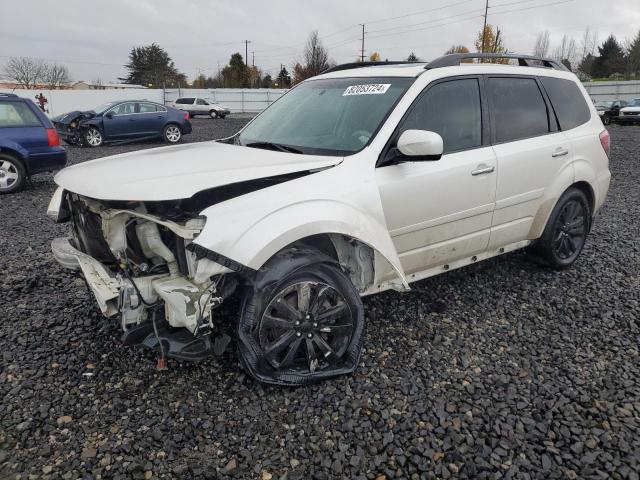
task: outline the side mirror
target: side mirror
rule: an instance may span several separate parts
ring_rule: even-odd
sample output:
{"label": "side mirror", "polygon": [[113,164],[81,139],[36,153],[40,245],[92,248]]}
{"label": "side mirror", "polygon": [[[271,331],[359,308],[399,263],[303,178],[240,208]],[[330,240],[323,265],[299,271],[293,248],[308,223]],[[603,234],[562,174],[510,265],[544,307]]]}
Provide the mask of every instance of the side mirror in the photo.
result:
{"label": "side mirror", "polygon": [[111,119],[114,115],[112,111],[111,111],[107,113],[106,113],[105,117]]}
{"label": "side mirror", "polygon": [[397,142],[397,149],[403,155],[409,157],[408,161],[431,160],[436,160],[440,159],[443,153],[443,139],[438,133],[424,130],[406,130],[401,135]]}

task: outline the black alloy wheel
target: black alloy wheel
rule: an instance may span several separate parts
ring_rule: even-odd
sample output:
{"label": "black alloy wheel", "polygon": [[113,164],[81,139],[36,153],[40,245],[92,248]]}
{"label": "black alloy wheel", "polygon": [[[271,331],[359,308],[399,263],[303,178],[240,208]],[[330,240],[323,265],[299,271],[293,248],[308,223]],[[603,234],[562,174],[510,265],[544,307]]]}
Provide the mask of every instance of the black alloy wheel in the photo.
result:
{"label": "black alloy wheel", "polygon": [[361,351],[364,321],[364,308],[359,294],[349,277],[334,259],[312,249],[290,249],[278,254],[258,271],[252,285],[245,289],[237,329],[240,360],[248,373],[261,382],[280,385],[303,385],[353,372],[357,366]]}
{"label": "black alloy wheel", "polygon": [[303,281],[285,287],[276,294],[263,313],[258,329],[258,341],[265,354],[265,358],[274,369],[291,368],[309,373],[330,368],[343,357],[353,333],[354,325],[351,311],[343,296],[331,286],[317,282]]}
{"label": "black alloy wheel", "polygon": [[551,214],[542,236],[533,248],[534,255],[538,255],[551,267],[557,269],[563,269],[572,265],[578,258],[585,244],[591,224],[591,210],[589,202],[585,194],[577,188],[569,188],[559,199]]}

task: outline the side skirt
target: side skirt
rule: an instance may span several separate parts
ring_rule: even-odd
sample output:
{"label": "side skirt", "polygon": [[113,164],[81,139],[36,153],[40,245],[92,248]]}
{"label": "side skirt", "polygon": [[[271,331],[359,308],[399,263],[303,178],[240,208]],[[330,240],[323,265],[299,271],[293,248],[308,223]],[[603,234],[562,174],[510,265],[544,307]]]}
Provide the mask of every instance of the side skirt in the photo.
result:
{"label": "side skirt", "polygon": [[[523,248],[531,244],[532,240],[523,240],[489,251],[484,252],[470,257],[466,257],[449,263],[445,263],[407,276],[408,283],[411,283],[441,274],[453,270],[473,264],[478,262]],[[390,281],[379,284],[375,284],[371,286],[360,295],[365,296],[392,289],[397,285]]]}

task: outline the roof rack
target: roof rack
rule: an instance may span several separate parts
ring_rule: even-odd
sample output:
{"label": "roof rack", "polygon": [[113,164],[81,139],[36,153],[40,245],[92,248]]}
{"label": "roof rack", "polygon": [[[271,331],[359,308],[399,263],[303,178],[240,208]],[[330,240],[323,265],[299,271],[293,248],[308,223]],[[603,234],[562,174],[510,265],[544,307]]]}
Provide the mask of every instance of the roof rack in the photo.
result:
{"label": "roof rack", "polygon": [[[424,69],[430,69],[451,66],[458,66],[463,60],[470,59],[517,59],[519,66],[538,67],[544,67],[559,70],[569,70],[561,62],[552,59],[534,56],[508,53],[457,53],[442,56],[428,63]],[[540,65],[535,65],[536,61]]]}
{"label": "roof rack", "polygon": [[0,93],[0,96],[5,97],[19,97],[15,94],[11,93]]}
{"label": "roof rack", "polygon": [[396,65],[407,64],[414,64],[425,63],[423,62],[399,61],[369,61],[365,62],[357,62],[347,63],[335,66],[328,69],[321,73],[327,73],[358,68],[368,67],[373,66]]}

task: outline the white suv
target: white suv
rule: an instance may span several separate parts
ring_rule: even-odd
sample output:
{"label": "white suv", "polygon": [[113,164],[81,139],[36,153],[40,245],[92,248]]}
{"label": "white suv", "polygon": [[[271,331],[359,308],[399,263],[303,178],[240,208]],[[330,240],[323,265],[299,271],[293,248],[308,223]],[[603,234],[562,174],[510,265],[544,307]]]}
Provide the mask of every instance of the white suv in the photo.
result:
{"label": "white suv", "polygon": [[[232,328],[241,361],[250,374],[264,383],[301,384],[354,371],[358,363],[363,339],[364,311],[361,297],[390,289],[406,291],[413,282],[528,246],[553,269],[570,267],[581,253],[594,216],[604,201],[611,180],[608,166],[609,136],[579,80],[556,61],[513,55],[521,66],[459,62],[475,55],[448,55],[428,64],[342,65],[296,86],[230,139],[118,155],[69,167],[54,177],[59,186],[48,211],[58,221],[72,220],[72,237],[53,240],[53,254],[64,267],[81,269],[105,316],[119,316],[126,343],[159,348],[162,356],[199,360],[228,341],[224,328]],[[220,305],[233,296],[240,298],[238,316],[221,315]]]}
{"label": "white suv", "polygon": [[203,98],[195,97],[184,97],[176,99],[176,101],[168,103],[170,106],[188,112],[191,117],[198,115],[208,115],[212,118],[223,118],[230,113],[230,109],[227,107],[216,103],[212,103]]}

